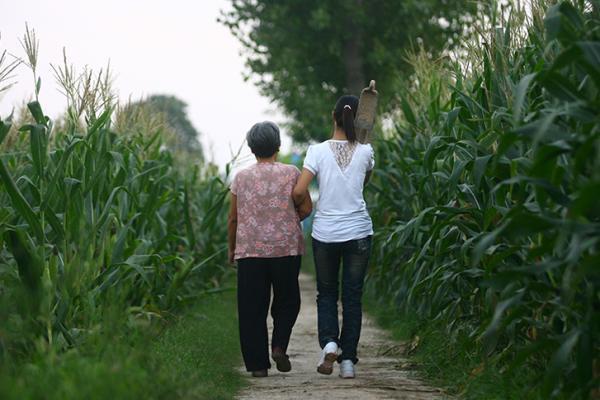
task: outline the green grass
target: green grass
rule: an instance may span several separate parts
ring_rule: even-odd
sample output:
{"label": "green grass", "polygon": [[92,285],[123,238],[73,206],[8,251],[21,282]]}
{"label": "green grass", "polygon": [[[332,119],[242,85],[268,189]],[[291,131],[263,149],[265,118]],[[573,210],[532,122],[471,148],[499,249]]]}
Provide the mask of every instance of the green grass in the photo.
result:
{"label": "green grass", "polygon": [[237,369],[240,364],[240,354],[236,306],[235,291],[228,291],[223,293],[208,295],[200,305],[188,310],[185,315],[156,342],[152,349],[152,356],[155,361],[161,363],[160,367],[163,372],[171,374],[171,381],[177,382],[176,398],[195,399],[230,399],[245,382]]}
{"label": "green grass", "polygon": [[240,364],[235,296],[233,290],[204,296],[201,301],[186,310],[179,316],[167,323],[138,324],[130,327],[116,335],[92,337],[88,343],[68,352],[29,361],[17,366],[7,367],[0,371],[0,398],[8,400],[17,399],[99,399],[225,399],[231,399],[244,382],[236,368]]}
{"label": "green grass", "polygon": [[521,399],[541,399],[540,394],[531,390],[533,375],[525,366],[509,372],[506,366],[484,356],[479,346],[467,335],[465,330],[457,329],[448,334],[445,323],[433,321],[425,322],[417,317],[400,313],[390,305],[385,305],[375,300],[372,293],[367,292],[364,299],[366,312],[373,316],[379,325],[390,332],[395,340],[408,343],[406,356],[417,365],[417,369],[423,378],[433,385],[443,388],[449,393],[464,399],[496,399],[500,400]]}

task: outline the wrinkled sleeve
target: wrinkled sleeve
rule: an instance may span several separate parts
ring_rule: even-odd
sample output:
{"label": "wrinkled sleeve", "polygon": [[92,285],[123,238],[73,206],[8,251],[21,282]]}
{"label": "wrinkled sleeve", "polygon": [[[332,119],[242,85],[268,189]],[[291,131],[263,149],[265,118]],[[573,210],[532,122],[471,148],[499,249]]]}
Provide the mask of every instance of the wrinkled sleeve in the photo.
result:
{"label": "wrinkled sleeve", "polygon": [[370,144],[368,146],[369,153],[367,169],[369,171],[373,170],[375,166],[375,161],[374,150]]}
{"label": "wrinkled sleeve", "polygon": [[318,166],[317,153],[314,148],[313,146],[309,146],[306,155],[304,162],[303,167],[308,170],[315,175],[317,175],[318,171]]}

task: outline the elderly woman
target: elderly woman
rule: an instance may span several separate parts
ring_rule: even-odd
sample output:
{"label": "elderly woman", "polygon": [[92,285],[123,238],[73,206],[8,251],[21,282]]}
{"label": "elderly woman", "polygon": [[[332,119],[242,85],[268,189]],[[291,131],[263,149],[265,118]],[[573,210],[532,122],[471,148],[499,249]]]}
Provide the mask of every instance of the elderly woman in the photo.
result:
{"label": "elderly woman", "polygon": [[312,205],[309,195],[296,210],[292,197],[292,191],[301,172],[294,166],[276,162],[280,144],[279,128],[273,122],[262,122],[254,125],[247,134],[247,142],[258,162],[235,176],[231,186],[231,205],[228,225],[229,247],[229,258],[231,262],[238,261],[238,307],[240,340],[242,353],[247,370],[255,377],[266,377],[271,366],[269,360],[267,318],[272,288],[273,300],[271,307],[273,326],[271,346],[273,359],[279,372],[291,371],[291,364],[286,353],[292,330],[300,310],[300,296],[298,277],[304,245],[300,221],[311,213]]}

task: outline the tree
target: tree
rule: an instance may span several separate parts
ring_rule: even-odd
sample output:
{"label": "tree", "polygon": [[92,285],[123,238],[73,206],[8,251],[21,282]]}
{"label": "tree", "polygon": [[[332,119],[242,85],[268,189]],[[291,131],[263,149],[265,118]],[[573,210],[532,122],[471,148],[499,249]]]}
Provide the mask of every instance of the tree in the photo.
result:
{"label": "tree", "polygon": [[328,135],[331,124],[330,112],[337,97],[345,93],[358,94],[370,79],[376,79],[381,90],[380,103],[385,109],[392,106],[398,84],[408,71],[407,63],[403,61],[407,49],[418,42],[433,52],[441,50],[451,37],[455,37],[461,29],[460,16],[475,12],[475,3],[467,0],[412,0],[408,1],[390,0],[285,0],[231,0],[232,10],[223,13],[220,19],[243,44],[249,71],[247,78],[254,77],[262,93],[278,104],[291,119],[290,126],[293,139],[299,143],[313,139],[322,140]]}
{"label": "tree", "polygon": [[175,96],[163,95],[152,95],[152,96],[128,106],[133,109],[139,107],[153,113],[162,113],[169,128],[176,134],[177,138],[176,146],[178,150],[193,154],[203,159],[203,151],[202,146],[199,140],[200,133],[194,127],[188,117],[187,112],[187,104]]}

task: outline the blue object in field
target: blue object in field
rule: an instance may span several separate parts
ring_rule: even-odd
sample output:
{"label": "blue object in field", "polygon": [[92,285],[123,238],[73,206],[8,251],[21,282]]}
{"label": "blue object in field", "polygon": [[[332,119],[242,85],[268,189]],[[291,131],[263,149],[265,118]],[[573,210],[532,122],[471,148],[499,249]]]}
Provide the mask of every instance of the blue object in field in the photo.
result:
{"label": "blue object in field", "polygon": [[291,154],[291,161],[294,165],[298,166],[301,164],[302,158],[298,153],[295,152]]}

